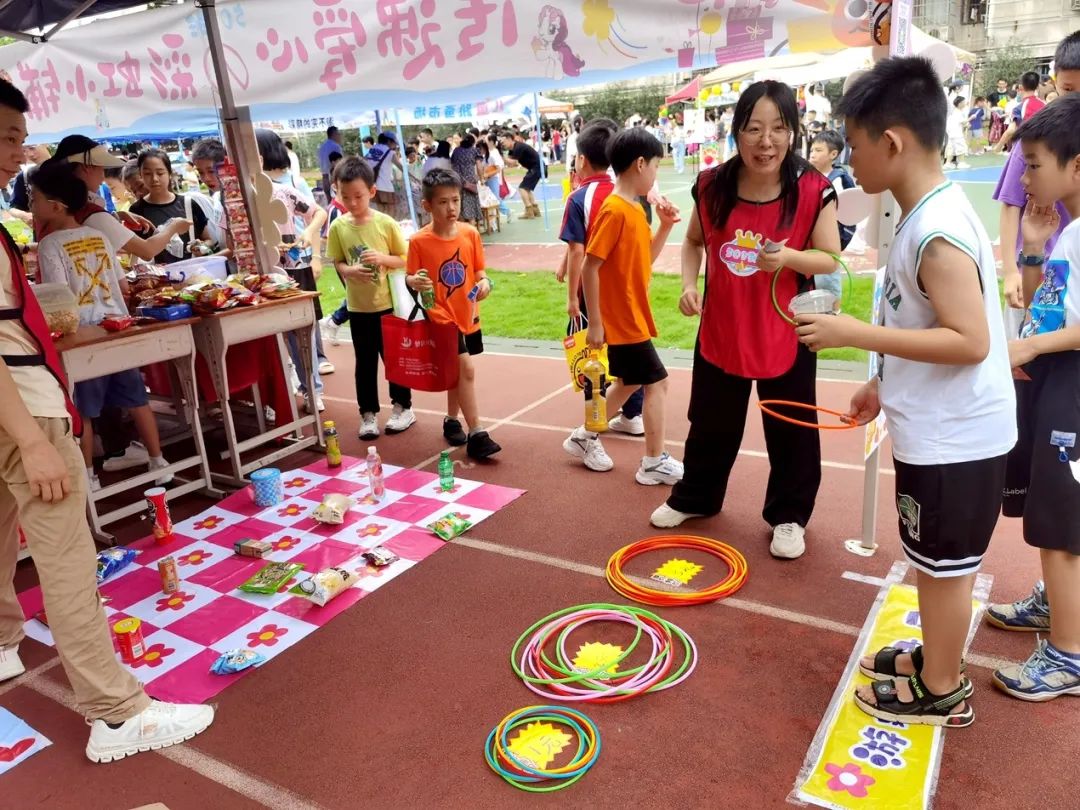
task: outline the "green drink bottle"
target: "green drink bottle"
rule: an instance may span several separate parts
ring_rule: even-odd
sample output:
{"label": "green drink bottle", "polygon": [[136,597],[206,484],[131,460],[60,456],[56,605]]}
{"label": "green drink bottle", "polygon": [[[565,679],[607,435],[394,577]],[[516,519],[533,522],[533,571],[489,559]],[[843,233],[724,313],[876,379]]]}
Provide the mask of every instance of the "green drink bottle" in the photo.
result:
{"label": "green drink bottle", "polygon": [[442,450],[438,464],[438,469],[441,491],[448,492],[453,491],[455,485],[454,476],[454,464],[450,456],[450,450]]}

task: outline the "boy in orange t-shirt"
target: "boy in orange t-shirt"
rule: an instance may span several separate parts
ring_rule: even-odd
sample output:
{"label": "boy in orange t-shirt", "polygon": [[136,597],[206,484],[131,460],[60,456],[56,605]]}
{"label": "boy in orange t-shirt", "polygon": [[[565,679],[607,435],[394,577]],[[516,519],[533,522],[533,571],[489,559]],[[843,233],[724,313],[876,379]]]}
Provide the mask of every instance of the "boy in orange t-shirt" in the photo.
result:
{"label": "boy in orange t-shirt", "polygon": [[[668,375],[651,341],[657,334],[648,297],[651,269],[679,215],[677,209],[669,203],[656,206],[661,225],[653,236],[637,198],[647,195],[654,185],[663,147],[645,128],[630,128],[615,134],[608,147],[611,166],[616,175],[615,189],[605,200],[588,237],[583,273],[583,286],[589,318],[587,345],[598,349],[607,341],[610,373],[619,380],[607,392],[607,407],[616,412],[637,389],[644,388],[644,420],[646,453],[634,477],[642,485],[674,484],[683,478],[683,465],[664,451],[664,413]],[[570,441],[597,438],[582,426],[571,433]]]}
{"label": "boy in orange t-shirt", "polygon": [[[485,273],[483,248],[477,230],[471,225],[459,222],[462,181],[453,170],[432,169],[423,178],[423,209],[432,216],[432,222],[411,238],[407,257],[408,287],[419,292],[435,289],[435,306],[427,312],[433,322],[455,325],[458,330],[460,372],[458,387],[447,392],[447,413],[443,425],[444,438],[453,446],[467,445],[467,455],[478,460],[488,458],[502,449],[480,426],[475,384],[475,368],[472,357],[483,353],[478,304],[490,294],[493,285]],[[465,433],[458,418],[462,413],[470,432]]]}

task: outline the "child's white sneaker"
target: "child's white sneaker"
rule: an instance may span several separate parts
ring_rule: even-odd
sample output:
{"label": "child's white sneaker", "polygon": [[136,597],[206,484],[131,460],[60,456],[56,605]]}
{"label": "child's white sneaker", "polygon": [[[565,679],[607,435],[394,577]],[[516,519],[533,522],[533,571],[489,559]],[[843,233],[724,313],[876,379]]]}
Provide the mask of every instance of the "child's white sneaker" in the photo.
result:
{"label": "child's white sneaker", "polygon": [[685,513],[674,509],[665,502],[654,511],[649,519],[652,526],[659,528],[674,528],[680,525],[685,521],[689,519],[704,517],[704,515],[692,513]]}
{"label": "child's white sneaker", "polygon": [[146,466],[150,459],[148,452],[140,442],[131,442],[122,456],[114,457],[104,460],[103,467],[104,472],[117,472],[136,467]]}
{"label": "child's white sneaker", "polygon": [[773,532],[773,537],[770,547],[770,552],[774,557],[782,559],[796,559],[805,553],[805,529],[796,523],[786,523],[775,526]]}
{"label": "child's white sneaker", "polygon": [[659,458],[644,457],[635,475],[637,482],[644,485],[657,485],[661,484],[672,485],[682,480],[684,470],[682,462],[674,459],[665,451]]}
{"label": "child's white sneaker", "polygon": [[405,408],[399,404],[393,404],[392,413],[385,425],[386,433],[393,434],[401,433],[410,428],[416,421],[415,415],[411,409]]}
{"label": "child's white sneaker", "polygon": [[635,417],[627,417],[621,413],[610,420],[608,424],[609,430],[635,436],[642,436],[645,432],[643,423],[643,419],[640,415]]}
{"label": "child's white sneaker", "polygon": [[604,449],[597,435],[588,431],[583,427],[577,427],[563,443],[564,450],[572,456],[582,459],[587,468],[596,471],[610,471],[614,466],[613,462]]}
{"label": "child's white sneaker", "polygon": [[333,321],[332,316],[327,316],[319,322],[324,338],[328,339],[332,346],[337,346],[340,344],[339,333],[341,327]]}
{"label": "child's white sneaker", "polygon": [[[163,457],[149,459],[148,464],[151,471],[168,467],[170,463]],[[171,473],[154,480],[155,486],[164,486],[172,482],[174,477]]]}
{"label": "child's white sneaker", "polygon": [[86,756],[93,762],[111,762],[141,752],[161,749],[187,740],[202,732],[214,721],[214,708],[208,705],[174,704],[153,701],[144,711],[122,723],[118,728],[112,728],[100,719],[91,722],[91,733],[86,749]]}
{"label": "child's white sneaker", "polygon": [[380,434],[376,413],[368,412],[361,415],[361,423],[358,435],[361,440],[365,440],[377,438]]}
{"label": "child's white sneaker", "polygon": [[18,653],[18,646],[7,649],[0,649],[0,682],[12,679],[21,675],[25,672],[25,668]]}

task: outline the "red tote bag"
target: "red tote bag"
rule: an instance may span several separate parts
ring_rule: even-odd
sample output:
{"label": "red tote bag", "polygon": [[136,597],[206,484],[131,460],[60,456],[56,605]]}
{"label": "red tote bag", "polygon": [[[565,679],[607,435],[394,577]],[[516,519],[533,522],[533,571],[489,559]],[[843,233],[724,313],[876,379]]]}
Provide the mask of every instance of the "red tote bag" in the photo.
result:
{"label": "red tote bag", "polygon": [[386,377],[388,381],[416,390],[431,392],[449,391],[457,386],[459,373],[458,344],[458,331],[455,326],[435,323],[426,319],[418,320],[407,320],[391,315],[385,315],[381,322]]}

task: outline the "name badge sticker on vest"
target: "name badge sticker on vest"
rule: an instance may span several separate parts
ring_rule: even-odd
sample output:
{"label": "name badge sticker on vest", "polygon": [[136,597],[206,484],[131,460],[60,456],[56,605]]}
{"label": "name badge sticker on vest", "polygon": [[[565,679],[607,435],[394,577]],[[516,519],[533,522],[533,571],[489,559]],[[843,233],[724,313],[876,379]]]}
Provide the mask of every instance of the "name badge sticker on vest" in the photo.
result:
{"label": "name badge sticker on vest", "polygon": [[735,229],[735,239],[722,244],[719,250],[719,258],[727,267],[732,274],[741,277],[746,277],[758,272],[757,260],[762,241],[761,235],[749,230]]}
{"label": "name badge sticker on vest", "polygon": [[1051,433],[1050,444],[1055,447],[1059,448],[1059,460],[1064,463],[1068,463],[1070,460],[1067,450],[1075,447],[1077,436],[1076,432],[1068,432],[1053,430]]}

